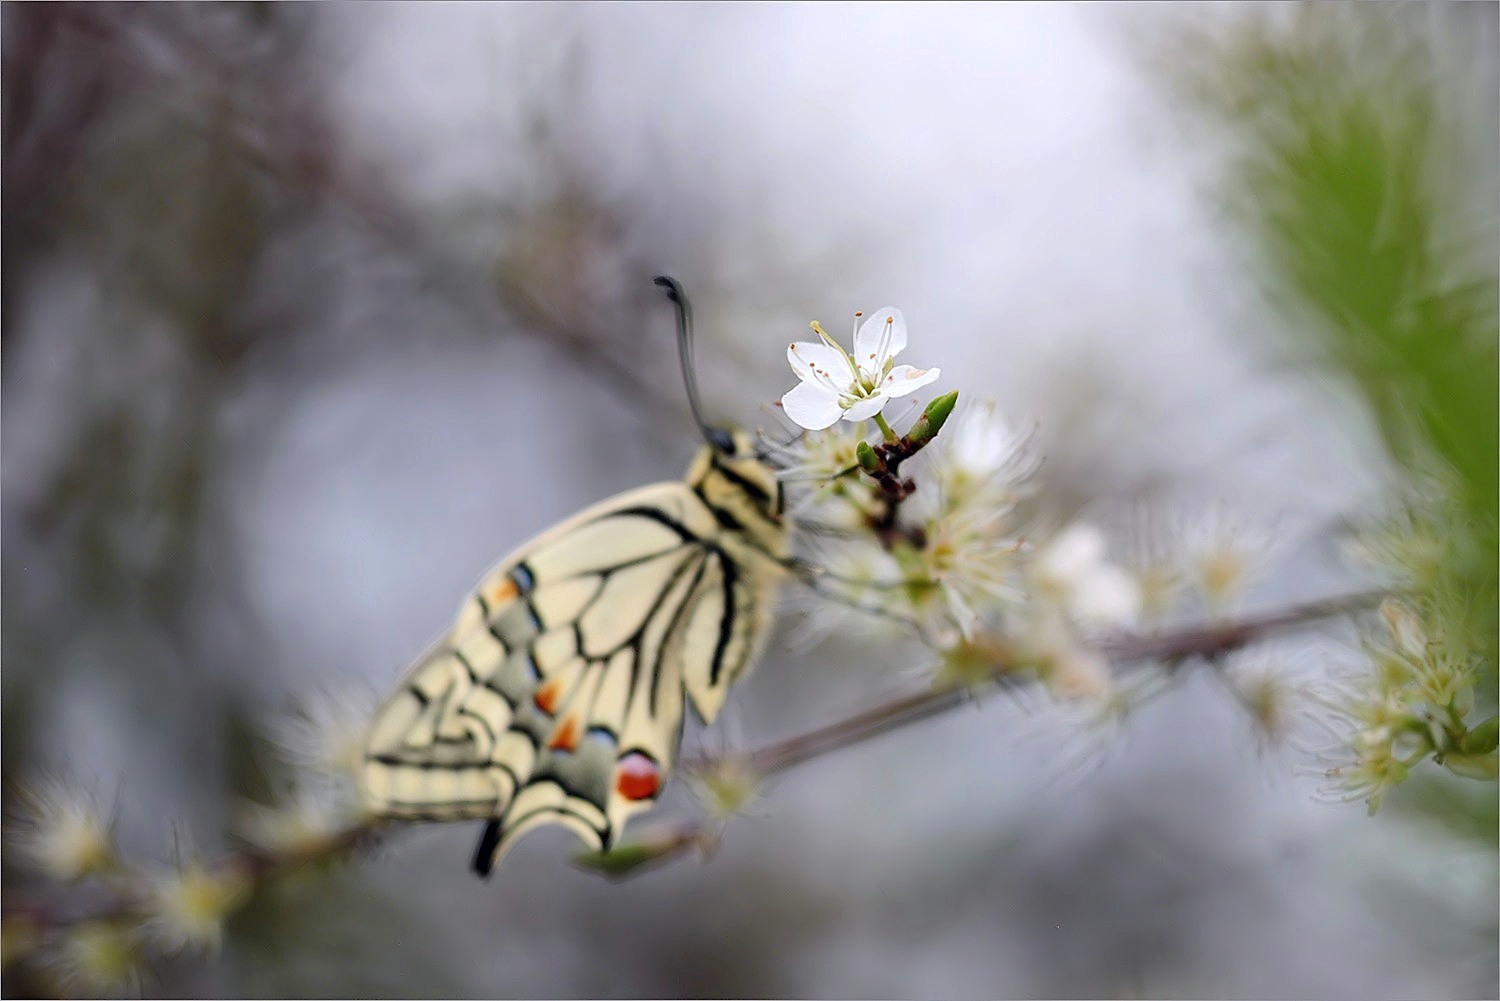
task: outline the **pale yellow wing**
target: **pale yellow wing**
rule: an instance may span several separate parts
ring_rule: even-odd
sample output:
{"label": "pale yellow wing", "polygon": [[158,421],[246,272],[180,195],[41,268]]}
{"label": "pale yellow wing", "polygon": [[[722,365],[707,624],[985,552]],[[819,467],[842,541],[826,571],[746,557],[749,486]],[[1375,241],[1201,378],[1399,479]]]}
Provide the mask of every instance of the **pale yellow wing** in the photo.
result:
{"label": "pale yellow wing", "polygon": [[637,490],[597,505],[530,542],[489,573],[464,607],[454,628],[421,659],[376,717],[367,747],[362,787],[368,804],[378,814],[430,820],[491,819],[475,857],[475,868],[486,873],[517,837],[552,822],[567,827],[597,850],[612,844],[629,817],[654,803],[676,758],[686,690],[705,719],[715,716],[731,683],[753,657],[769,622],[766,592],[776,567],[745,560],[709,507],[684,483],[669,483]]}

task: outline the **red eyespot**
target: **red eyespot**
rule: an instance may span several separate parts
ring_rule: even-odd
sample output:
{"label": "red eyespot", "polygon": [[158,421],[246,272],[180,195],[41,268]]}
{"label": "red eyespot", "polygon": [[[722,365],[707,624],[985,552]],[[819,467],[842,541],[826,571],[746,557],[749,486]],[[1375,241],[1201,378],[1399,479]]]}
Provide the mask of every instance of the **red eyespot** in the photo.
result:
{"label": "red eyespot", "polygon": [[661,788],[661,769],[649,756],[640,752],[631,752],[620,759],[617,770],[616,788],[619,794],[632,801],[651,799],[657,795]]}

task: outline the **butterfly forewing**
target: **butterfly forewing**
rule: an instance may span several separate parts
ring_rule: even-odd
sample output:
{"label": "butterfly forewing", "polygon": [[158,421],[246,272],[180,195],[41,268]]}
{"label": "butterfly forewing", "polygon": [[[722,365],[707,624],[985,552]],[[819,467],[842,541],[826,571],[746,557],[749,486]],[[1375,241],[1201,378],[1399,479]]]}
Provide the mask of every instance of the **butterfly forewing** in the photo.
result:
{"label": "butterfly forewing", "polygon": [[520,835],[541,824],[556,823],[571,829],[596,850],[611,845],[628,818],[654,803],[675,760],[686,693],[707,722],[717,714],[731,681],[751,662],[765,634],[781,556],[727,528],[696,483],[668,483],[637,490],[591,508],[521,548],[486,576],[462,609],[454,628],[421,659],[376,717],[368,744],[362,785],[368,803],[378,814],[432,820],[490,818],[475,866],[485,873]]}

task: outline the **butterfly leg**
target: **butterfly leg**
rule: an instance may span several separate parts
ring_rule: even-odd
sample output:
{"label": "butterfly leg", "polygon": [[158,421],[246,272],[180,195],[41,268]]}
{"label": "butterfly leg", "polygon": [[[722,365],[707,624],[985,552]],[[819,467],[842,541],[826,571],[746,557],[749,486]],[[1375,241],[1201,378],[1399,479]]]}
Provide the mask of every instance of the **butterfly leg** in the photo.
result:
{"label": "butterfly leg", "polygon": [[483,830],[471,863],[471,870],[483,878],[488,878],[493,868],[497,849],[502,833],[502,824],[500,820],[494,819],[487,822]]}

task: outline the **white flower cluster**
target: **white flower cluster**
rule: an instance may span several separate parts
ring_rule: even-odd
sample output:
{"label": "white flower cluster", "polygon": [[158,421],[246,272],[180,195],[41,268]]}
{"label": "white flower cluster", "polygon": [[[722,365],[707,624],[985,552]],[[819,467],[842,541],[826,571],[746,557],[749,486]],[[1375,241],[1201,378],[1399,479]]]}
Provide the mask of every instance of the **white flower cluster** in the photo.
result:
{"label": "white flower cluster", "polygon": [[1417,608],[1399,599],[1386,599],[1380,609],[1385,634],[1367,639],[1367,666],[1338,685],[1330,687],[1319,699],[1333,715],[1336,744],[1323,754],[1327,762],[1325,793],[1342,801],[1364,800],[1373,815],[1393,786],[1404,780],[1412,768],[1429,757],[1457,775],[1492,781],[1497,777],[1496,724],[1494,717],[1472,728],[1466,718],[1473,707],[1476,661],[1453,650],[1441,637],[1430,637]]}
{"label": "white flower cluster", "polygon": [[[1129,574],[1108,559],[1102,531],[1084,523],[1069,526],[1038,546],[1028,541],[1027,482],[1037,465],[1029,450],[1030,435],[1006,421],[992,402],[962,407],[932,440],[917,439],[932,407],[902,436],[882,416],[887,404],[935,382],[940,370],[895,366],[893,358],[908,345],[907,327],[900,311],[886,307],[862,322],[854,336],[854,352],[847,352],[814,323],[822,343],[795,343],[787,358],[800,383],[782,398],[786,415],[806,430],[781,456],[799,522],[811,525],[812,561],[825,569],[826,590],[890,623],[914,624],[921,636],[944,653],[944,675],[962,680],[954,665],[982,661],[985,679],[992,675],[996,658],[973,658],[974,643],[1005,637],[1008,659],[1036,670],[1057,693],[1068,696],[1097,696],[1110,690],[1108,665],[1083,642],[1088,633],[1132,627],[1141,607],[1140,591]],[[895,474],[884,465],[892,457],[902,464]],[[831,617],[821,611],[817,619],[827,627]]]}
{"label": "white flower cluster", "polygon": [[[58,932],[44,934],[22,918],[6,918],[3,938],[8,960],[28,960],[64,995],[131,992],[154,957],[188,951],[214,951],[222,945],[224,922],[250,899],[255,873],[241,862],[213,863],[179,848],[176,865],[145,864],[121,855],[114,844],[111,821],[100,797],[85,786],[51,777],[20,789],[16,822],[8,825],[6,838],[46,877],[89,893],[108,889],[129,902],[122,914],[70,924]],[[283,801],[275,806],[245,803],[238,819],[238,837],[252,845],[256,857],[290,863],[324,857],[351,830],[364,823],[353,785],[369,702],[343,694],[311,700],[301,714],[279,726],[280,742],[294,773]]]}
{"label": "white flower cluster", "polygon": [[[945,425],[953,396],[936,398],[903,435],[883,415],[889,404],[935,382],[940,370],[893,364],[909,340],[902,313],[887,307],[858,323],[852,352],[844,350],[814,321],[820,343],[792,343],[787,359],[799,383],[782,398],[783,409],[805,432],[782,450],[783,477],[812,563],[822,568],[821,589],[855,611],[843,616],[820,601],[813,632],[854,632],[879,640],[908,626],[940,653],[939,684],[989,684],[999,668],[1030,673],[1058,697],[1093,699],[1112,707],[1129,692],[1117,684],[1103,651],[1109,639],[1185,614],[1217,618],[1235,611],[1267,561],[1275,537],[1225,507],[1188,522],[1177,517],[1167,533],[1133,532],[1134,551],[1116,559],[1103,528],[1083,519],[1050,529],[1028,490],[1037,461],[1030,448],[1031,433],[1005,420],[993,402],[959,405]],[[1246,662],[1224,672],[1230,689],[1264,738],[1282,740],[1302,711],[1303,691],[1280,671]],[[923,425],[944,399],[939,435]]]}

